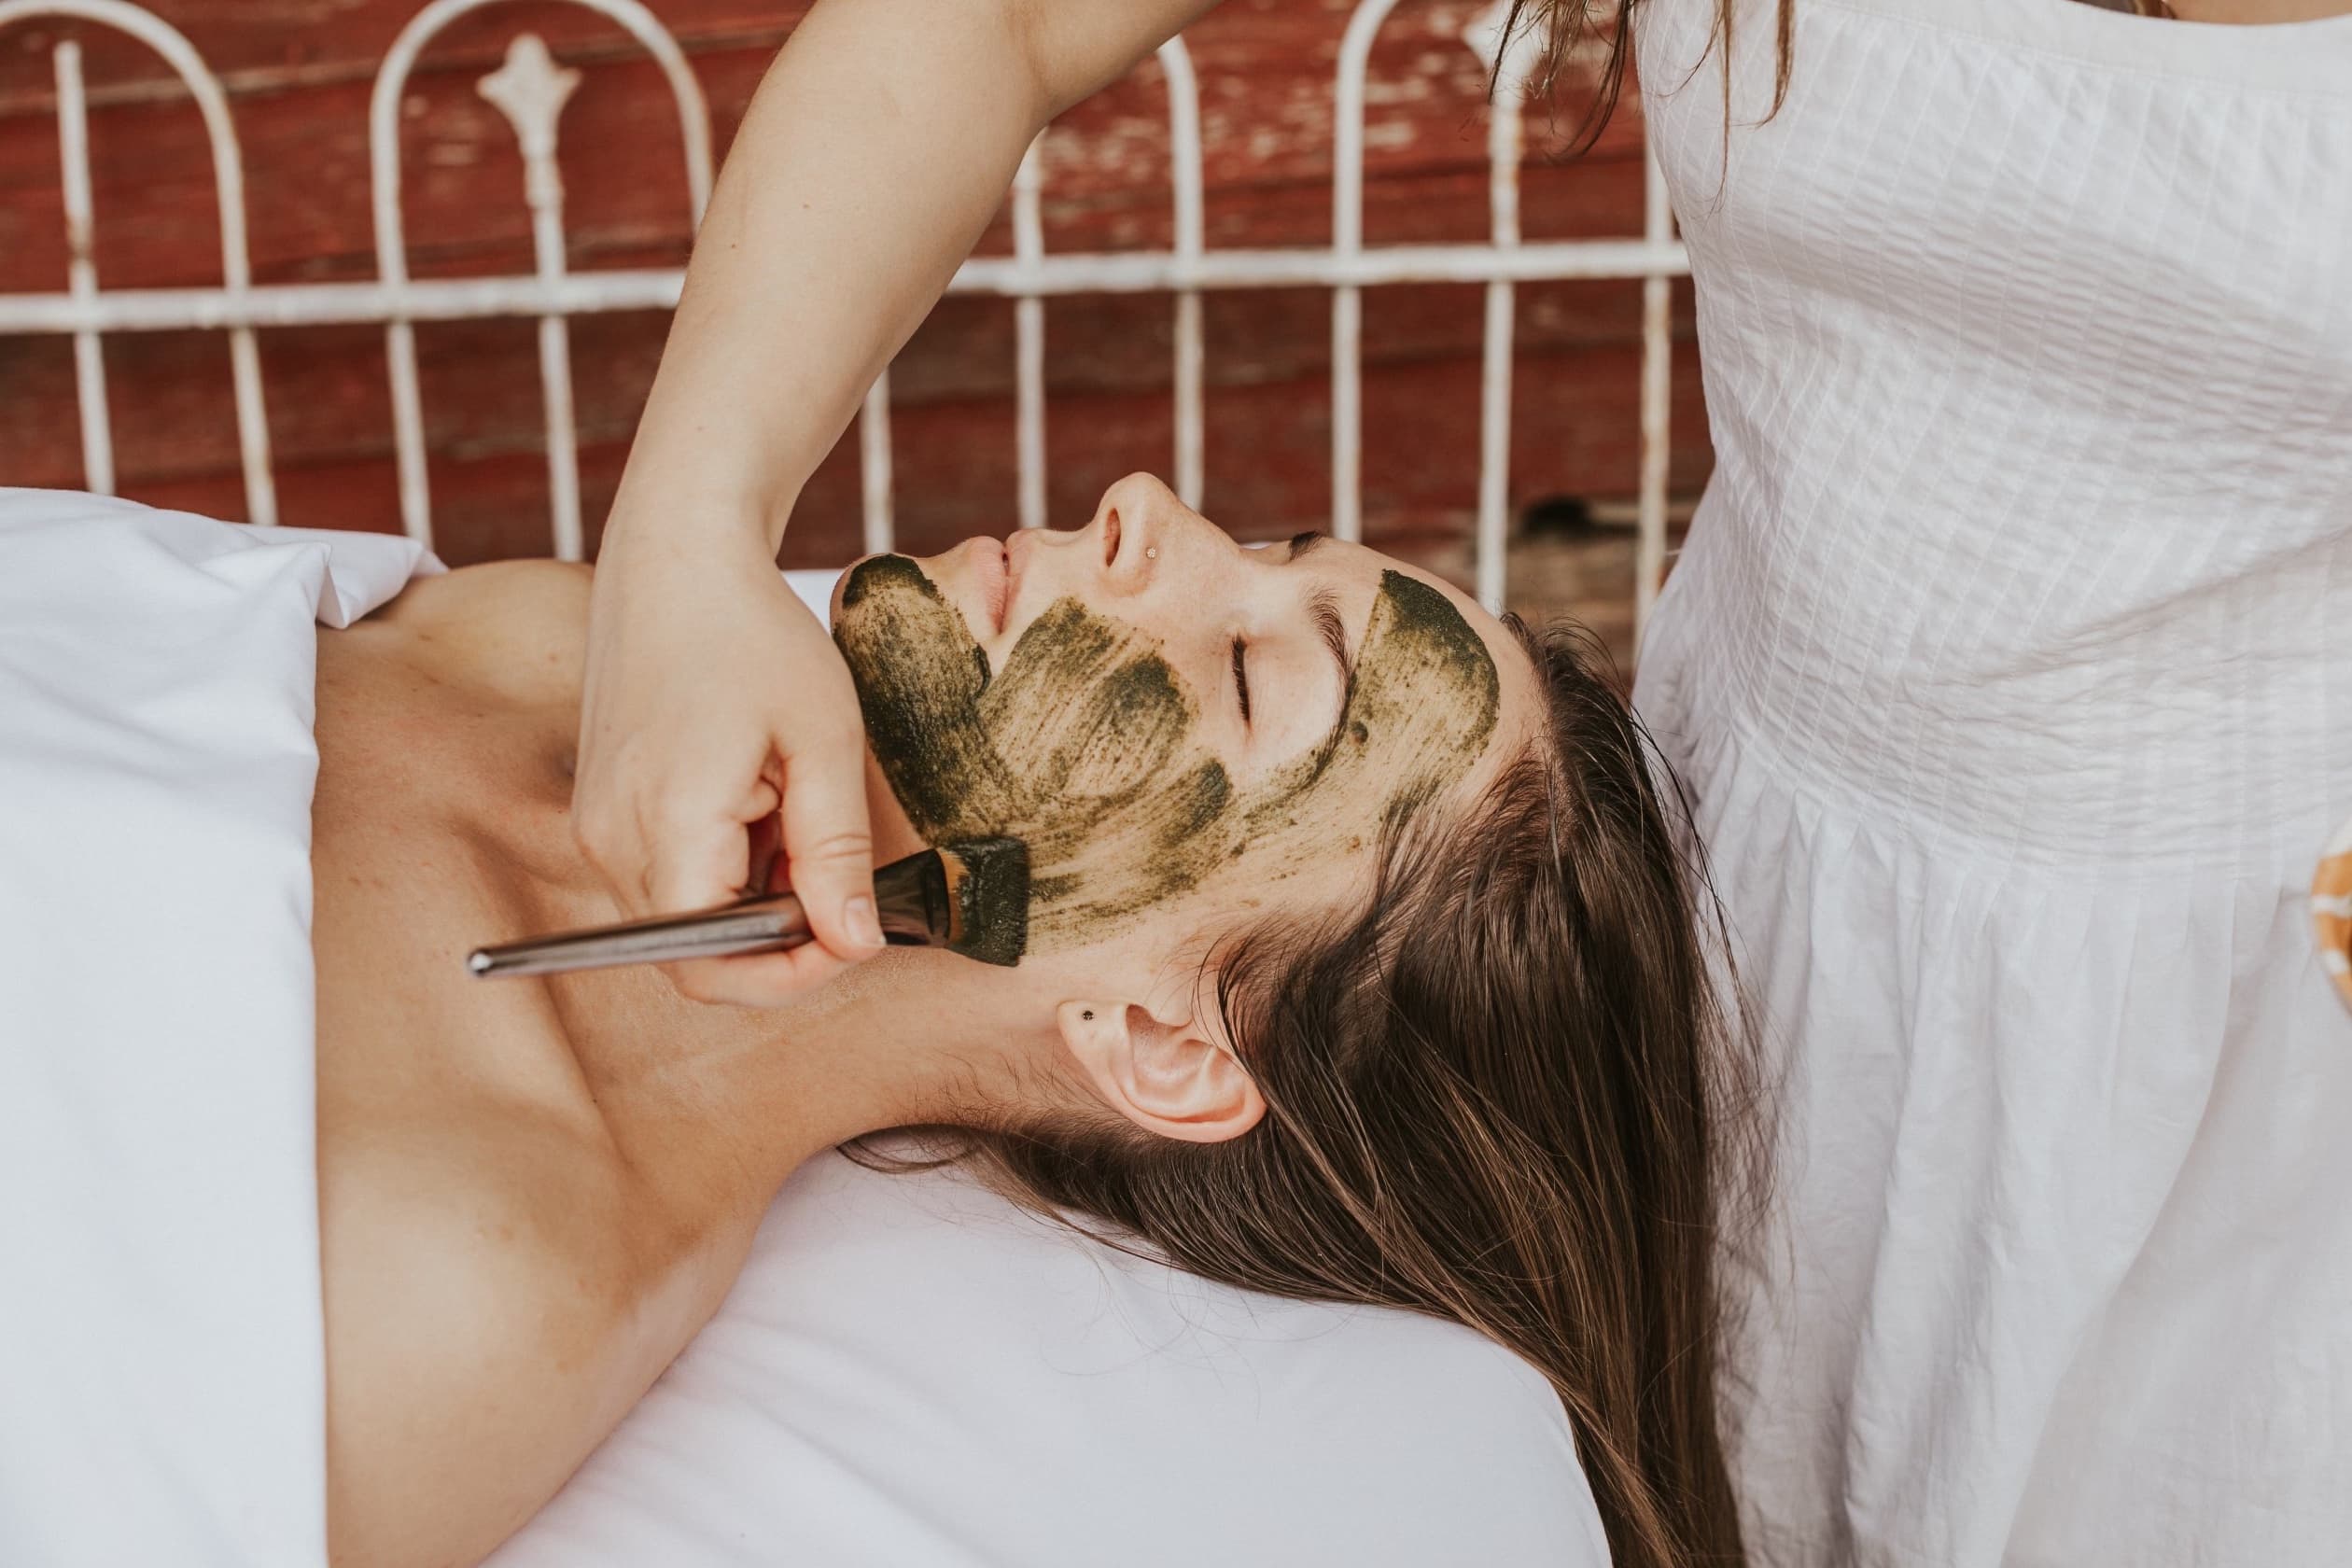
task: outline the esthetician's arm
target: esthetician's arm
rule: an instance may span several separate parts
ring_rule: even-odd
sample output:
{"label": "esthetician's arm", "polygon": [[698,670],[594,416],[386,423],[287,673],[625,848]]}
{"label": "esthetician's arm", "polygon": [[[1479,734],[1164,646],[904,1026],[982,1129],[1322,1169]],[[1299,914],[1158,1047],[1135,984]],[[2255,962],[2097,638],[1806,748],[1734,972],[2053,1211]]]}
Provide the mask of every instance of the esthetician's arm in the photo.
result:
{"label": "esthetician's arm", "polygon": [[577,837],[633,916],[702,907],[727,900],[749,879],[748,825],[781,809],[786,865],[819,941],[792,953],[679,966],[679,988],[701,999],[765,1005],[820,982],[879,947],[878,930],[861,941],[855,904],[871,916],[872,868],[861,722],[849,679],[822,627],[785,587],[773,563],[802,485],[847,427],[873,381],[924,316],[1000,203],[1026,146],[1054,115],[1125,73],[1215,0],[820,0],[797,28],[758,91],[722,171],[693,253],[679,310],[604,536],[594,590],[574,815]]}

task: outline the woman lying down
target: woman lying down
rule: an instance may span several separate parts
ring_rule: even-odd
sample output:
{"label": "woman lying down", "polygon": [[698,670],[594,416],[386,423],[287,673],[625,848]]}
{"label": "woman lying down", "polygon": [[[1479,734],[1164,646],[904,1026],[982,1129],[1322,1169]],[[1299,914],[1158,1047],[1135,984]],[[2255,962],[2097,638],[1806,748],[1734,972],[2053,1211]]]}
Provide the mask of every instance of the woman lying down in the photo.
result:
{"label": "woman lying down", "polygon": [[589,570],[515,562],[423,578],[348,628],[316,633],[316,782],[312,803],[318,1205],[324,1287],[329,1546],[338,1564],[473,1563],[552,1498],[719,1309],[786,1178],[824,1150],[889,1128],[929,1127],[997,1185],[1200,1277],[1281,1296],[1401,1308],[1465,1324],[1532,1365],[1559,1395],[1617,1564],[1735,1561],[1738,1537],[1715,1433],[1714,1249],[1732,1152],[1720,1090],[1740,1075],[1702,960],[1701,884],[1685,867],[1632,721],[1570,637],[1535,638],[1416,568],[1318,535],[1245,550],[1149,479],[1114,485],[1087,526],[859,563],[834,590],[834,635],[866,716],[877,864],[936,843],[1009,833],[1031,847],[1028,952],[1010,969],[932,950],[892,950],[790,1009],[753,1012],[689,1002],[644,968],[481,982],[462,962],[470,946],[617,918],[567,821]]}

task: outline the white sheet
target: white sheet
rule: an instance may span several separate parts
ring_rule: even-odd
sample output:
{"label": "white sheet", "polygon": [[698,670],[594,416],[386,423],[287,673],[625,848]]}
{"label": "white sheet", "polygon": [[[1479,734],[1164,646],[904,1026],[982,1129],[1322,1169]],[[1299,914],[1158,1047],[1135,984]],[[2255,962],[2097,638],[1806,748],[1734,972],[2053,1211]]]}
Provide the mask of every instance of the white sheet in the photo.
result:
{"label": "white sheet", "polygon": [[389,595],[430,559],[402,539],[281,529],[269,533],[71,493],[0,489],[0,1563],[300,1566],[324,1561],[321,1331],[315,1195],[309,845],[315,620],[342,625]]}
{"label": "white sheet", "polygon": [[[399,539],[240,527],[61,492],[0,491],[0,1563],[314,1565],[323,1561],[322,1373],[314,1172],[308,842],[315,620],[343,625],[437,563]],[[1240,1562],[1600,1565],[1606,1550],[1560,1405],[1532,1368],[1463,1328],[1394,1313],[1283,1303],[1212,1286],[1079,1239],[950,1176],[879,1176],[826,1155],[787,1186],[724,1309],[558,1499],[494,1559],[500,1568],[716,1568],[729,1563],[1070,1565]],[[832,574],[791,574],[793,588],[822,610]]]}
{"label": "white sheet", "polygon": [[954,1177],[876,1174],[831,1154],[803,1169],[777,1199],[728,1304],[553,1505],[492,1561],[493,1568],[742,1568],[777,1563],[828,1568],[1199,1568],[1208,1564],[1323,1564],[1387,1568],[1466,1564],[1600,1568],[1609,1556],[1560,1403],[1533,1369],[1465,1328],[1391,1311],[1281,1302],[1207,1283],[1087,1242]]}

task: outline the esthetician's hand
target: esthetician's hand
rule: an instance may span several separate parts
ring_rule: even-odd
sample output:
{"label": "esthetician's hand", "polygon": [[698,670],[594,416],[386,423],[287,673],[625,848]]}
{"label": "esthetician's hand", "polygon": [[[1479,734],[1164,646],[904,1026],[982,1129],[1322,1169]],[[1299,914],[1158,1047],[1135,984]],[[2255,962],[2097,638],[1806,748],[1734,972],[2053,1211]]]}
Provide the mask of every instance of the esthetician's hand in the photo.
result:
{"label": "esthetician's hand", "polygon": [[790,952],[665,965],[680,992],[705,1001],[769,1006],[821,984],[883,946],[874,904],[871,834],[864,792],[864,733],[851,679],[823,625],[787,586],[756,531],[627,529],[617,521],[607,536],[595,579],[573,813],[576,837],[632,919],[704,908],[738,897],[752,876],[750,829],[781,811],[784,873],[804,903],[818,941]]}

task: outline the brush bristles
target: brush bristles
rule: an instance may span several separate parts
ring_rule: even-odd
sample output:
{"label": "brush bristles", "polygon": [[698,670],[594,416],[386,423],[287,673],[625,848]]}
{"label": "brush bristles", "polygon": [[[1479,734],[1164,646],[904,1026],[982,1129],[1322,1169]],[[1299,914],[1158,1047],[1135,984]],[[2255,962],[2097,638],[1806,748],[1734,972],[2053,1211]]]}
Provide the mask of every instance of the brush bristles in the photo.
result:
{"label": "brush bristles", "polygon": [[957,843],[943,847],[939,853],[946,875],[952,923],[945,945],[972,959],[1002,966],[1015,966],[1026,949],[1030,886],[1028,848],[1024,842],[1011,837]]}

